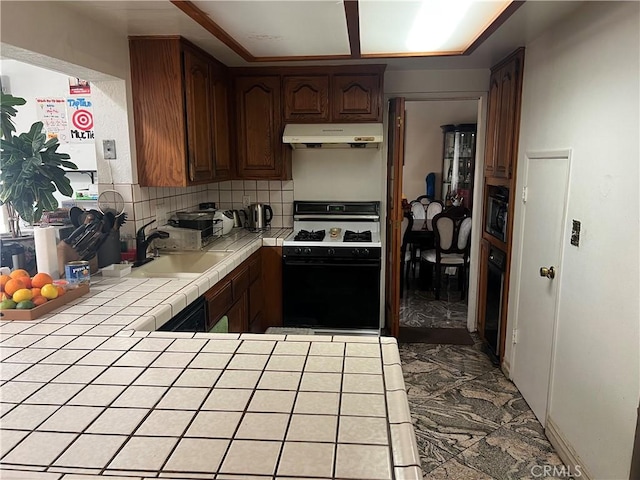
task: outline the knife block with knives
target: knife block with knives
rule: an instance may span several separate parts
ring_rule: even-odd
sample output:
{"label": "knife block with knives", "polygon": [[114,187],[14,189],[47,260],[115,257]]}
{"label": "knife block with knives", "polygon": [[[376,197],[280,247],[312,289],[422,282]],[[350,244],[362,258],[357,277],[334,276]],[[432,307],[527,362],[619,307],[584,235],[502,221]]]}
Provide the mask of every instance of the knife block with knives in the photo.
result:
{"label": "knife block with knives", "polygon": [[[104,214],[96,210],[91,210],[88,212],[83,212],[75,216],[76,220],[73,224],[78,226],[68,237],[60,242],[57,247],[58,261],[60,272],[64,272],[64,265],[71,261],[85,260],[89,261],[91,273],[96,273],[98,269],[98,252],[108,239],[114,236],[115,231],[119,238],[119,227],[123,224],[126,219],[126,215],[117,217],[111,213]],[[111,263],[119,263],[115,261]]]}

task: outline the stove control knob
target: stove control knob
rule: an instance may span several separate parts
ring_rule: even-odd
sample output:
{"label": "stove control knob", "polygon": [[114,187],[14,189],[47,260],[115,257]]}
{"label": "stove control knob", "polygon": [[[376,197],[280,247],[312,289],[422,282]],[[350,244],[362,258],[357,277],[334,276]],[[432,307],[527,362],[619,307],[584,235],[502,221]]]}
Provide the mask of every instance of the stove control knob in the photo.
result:
{"label": "stove control knob", "polygon": [[361,252],[363,256],[368,256],[370,252],[369,251],[367,248],[364,248]]}
{"label": "stove control knob", "polygon": [[360,254],[360,250],[356,248],[352,250],[352,254],[355,256],[359,256]]}
{"label": "stove control knob", "polygon": [[310,247],[305,247],[303,252],[306,254],[311,254],[312,251]]}
{"label": "stove control knob", "polygon": [[302,249],[300,247],[296,247],[294,250],[295,255],[296,254],[298,254],[302,253]]}
{"label": "stove control knob", "polygon": [[334,254],[336,253],[334,248],[330,248],[327,250],[327,254],[330,256],[336,255]]}

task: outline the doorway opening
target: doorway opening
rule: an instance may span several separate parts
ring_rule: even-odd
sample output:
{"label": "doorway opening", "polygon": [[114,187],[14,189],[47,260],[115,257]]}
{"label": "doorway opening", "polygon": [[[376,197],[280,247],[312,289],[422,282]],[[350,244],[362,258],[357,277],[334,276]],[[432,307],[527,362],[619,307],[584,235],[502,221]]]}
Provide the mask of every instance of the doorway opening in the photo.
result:
{"label": "doorway opening", "polygon": [[[433,100],[429,101],[407,100],[405,104],[405,136],[402,199],[410,203],[425,195],[445,206],[450,206],[454,195],[473,212],[473,176],[475,164],[475,147],[478,106],[477,100]],[[421,259],[433,245],[426,243],[419,245],[412,245],[410,249],[411,258],[409,267],[406,271],[405,286],[400,305],[400,327],[438,328],[464,328],[467,324],[467,295],[463,295],[459,288],[461,269],[453,267],[445,268],[440,279],[440,299],[435,298],[433,283],[425,280],[429,275],[425,270],[431,266]],[[459,128],[463,125],[468,126],[463,130]],[[465,285],[468,279],[462,279]]]}
{"label": "doorway opening", "polygon": [[[476,315],[478,287],[476,260],[478,256],[482,208],[482,182],[484,135],[484,125],[481,117],[486,105],[486,94],[480,93],[457,97],[434,98],[427,95],[414,95],[410,98],[397,97],[404,100],[404,128],[402,132],[402,160],[398,166],[391,167],[392,149],[398,149],[395,145],[389,144],[388,177],[401,176],[399,188],[387,193],[387,201],[399,206],[404,204],[406,212],[410,202],[431,193],[431,199],[450,207],[454,196],[465,188],[464,195],[458,195],[457,201],[461,203],[460,197],[467,196],[464,207],[470,207],[472,227],[471,231],[469,263],[462,282],[465,286],[465,295],[461,294],[458,268],[442,268],[440,298],[436,299],[430,283],[425,281],[425,274],[434,267],[427,262],[420,262],[421,254],[419,247],[412,250],[410,264],[404,269],[402,287],[399,277],[387,292],[397,291],[398,297],[402,288],[402,299],[398,298],[398,312],[396,316],[386,314],[393,332],[393,325],[429,328],[465,328],[470,332],[476,331]],[[474,152],[466,152],[471,158],[471,171],[457,171],[458,189],[452,192],[447,183],[451,178],[451,161],[446,159],[445,127],[473,125]],[[399,225],[391,229],[388,221],[387,227],[387,242],[391,245],[391,240],[402,220],[402,215],[389,221]],[[432,177],[435,186],[429,193],[428,176]],[[404,261],[397,252],[397,264]],[[456,156],[462,152],[456,148]],[[394,304],[388,300],[386,305]]]}

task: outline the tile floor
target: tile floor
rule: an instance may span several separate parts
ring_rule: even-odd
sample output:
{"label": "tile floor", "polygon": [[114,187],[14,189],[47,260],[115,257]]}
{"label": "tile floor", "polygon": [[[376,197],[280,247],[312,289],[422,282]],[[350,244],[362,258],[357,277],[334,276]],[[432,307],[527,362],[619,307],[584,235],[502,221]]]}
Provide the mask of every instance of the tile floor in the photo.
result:
{"label": "tile floor", "polygon": [[458,287],[457,280],[454,276],[443,275],[440,299],[436,301],[433,291],[421,289],[417,278],[418,272],[416,272],[416,279],[411,278],[402,298],[400,306],[400,317],[401,325],[411,327],[440,328],[461,328],[466,326],[467,306],[466,300],[462,299]]}
{"label": "tile floor", "polygon": [[[403,344],[399,346],[408,399],[422,466],[424,480],[504,480],[533,478],[541,466],[562,464],[546,437],[542,428],[517,389],[490,360],[483,351],[480,339],[476,334],[471,334],[476,342],[473,346],[415,344]],[[456,282],[454,278],[441,293],[441,300],[436,301],[432,293],[410,288],[401,302],[400,325],[416,327],[466,327],[466,302],[460,300]]]}

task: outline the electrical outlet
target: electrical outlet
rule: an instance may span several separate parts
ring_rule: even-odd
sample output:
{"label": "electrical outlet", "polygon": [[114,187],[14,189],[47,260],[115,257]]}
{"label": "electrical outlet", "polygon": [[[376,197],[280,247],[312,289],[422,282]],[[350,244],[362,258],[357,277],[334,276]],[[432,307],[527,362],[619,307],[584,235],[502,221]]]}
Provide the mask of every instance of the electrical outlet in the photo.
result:
{"label": "electrical outlet", "polygon": [[116,149],[115,140],[103,140],[103,151],[104,159],[111,160],[117,159],[116,158]]}
{"label": "electrical outlet", "polygon": [[248,207],[250,205],[251,201],[250,196],[246,195],[243,195],[242,200],[243,205],[244,207]]}

